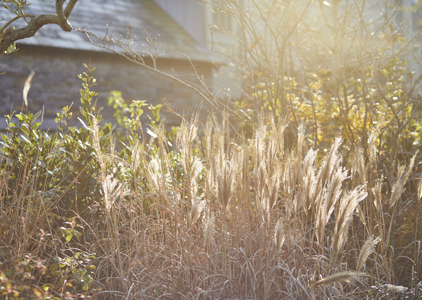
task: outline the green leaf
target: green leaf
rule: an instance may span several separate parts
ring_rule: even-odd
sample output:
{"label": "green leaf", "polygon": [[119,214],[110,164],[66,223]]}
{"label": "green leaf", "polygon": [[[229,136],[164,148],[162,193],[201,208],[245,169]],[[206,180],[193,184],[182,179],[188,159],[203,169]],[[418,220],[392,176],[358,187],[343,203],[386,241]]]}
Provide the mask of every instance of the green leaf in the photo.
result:
{"label": "green leaf", "polygon": [[70,232],[66,235],[66,238],[65,238],[67,242],[70,242],[73,236],[73,234],[74,233]]}
{"label": "green leaf", "polygon": [[161,109],[164,106],[161,104],[159,104],[155,106],[151,105],[150,105],[149,109],[150,107],[151,112],[152,112],[156,122],[158,122],[160,118],[159,113]]}
{"label": "green leaf", "polygon": [[39,111],[33,116],[32,121],[34,121],[41,115],[41,111]]}

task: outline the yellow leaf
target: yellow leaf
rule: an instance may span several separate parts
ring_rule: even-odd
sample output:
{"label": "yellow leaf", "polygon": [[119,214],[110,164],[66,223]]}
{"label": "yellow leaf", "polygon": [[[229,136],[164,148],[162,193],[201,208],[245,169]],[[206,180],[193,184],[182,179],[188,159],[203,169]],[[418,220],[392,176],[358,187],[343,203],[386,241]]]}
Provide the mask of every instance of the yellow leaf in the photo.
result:
{"label": "yellow leaf", "polygon": [[42,295],[41,290],[40,292],[37,288],[33,288],[33,291],[36,297],[40,298]]}

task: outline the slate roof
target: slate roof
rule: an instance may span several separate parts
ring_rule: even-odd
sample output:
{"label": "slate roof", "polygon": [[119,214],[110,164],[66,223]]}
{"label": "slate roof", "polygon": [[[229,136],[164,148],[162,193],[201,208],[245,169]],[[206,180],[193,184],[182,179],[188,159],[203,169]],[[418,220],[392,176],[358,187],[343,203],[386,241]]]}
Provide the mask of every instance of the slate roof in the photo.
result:
{"label": "slate roof", "polygon": [[[200,61],[212,61],[213,58],[209,51],[200,46],[180,25],[167,14],[152,0],[79,0],[74,9],[69,19],[74,29],[72,32],[64,32],[57,24],[48,24],[41,28],[34,37],[17,41],[22,44],[90,51],[107,51],[91,44],[84,34],[75,30],[84,27],[88,32],[92,32],[100,36],[104,36],[108,24],[112,23],[109,31],[117,39],[121,36],[127,38],[127,28],[132,25],[132,36],[137,38],[135,45],[148,53],[142,45],[148,46],[146,31],[152,38],[156,37],[160,45],[159,50],[167,50],[159,57],[174,58],[185,58],[180,53],[186,54],[191,60]],[[30,0],[31,5],[25,9],[26,13],[38,15],[46,13],[55,13],[55,0]],[[13,12],[3,9],[0,12],[0,17],[7,21],[14,17]],[[25,26],[24,21],[12,23],[16,27]]]}

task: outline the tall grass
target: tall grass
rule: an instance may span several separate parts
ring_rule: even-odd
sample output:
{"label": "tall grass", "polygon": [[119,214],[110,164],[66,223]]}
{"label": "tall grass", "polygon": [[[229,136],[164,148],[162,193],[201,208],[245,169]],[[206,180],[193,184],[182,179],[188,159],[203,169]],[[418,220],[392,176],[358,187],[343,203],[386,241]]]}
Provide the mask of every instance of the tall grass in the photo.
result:
{"label": "tall grass", "polygon": [[[306,146],[300,130],[296,145],[285,145],[284,126],[263,125],[256,130],[253,139],[240,139],[235,143],[231,142],[228,129],[214,121],[208,122],[202,136],[198,136],[198,126],[195,120],[190,124],[182,123],[174,150],[168,149],[166,137],[157,129],[157,140],[135,146],[135,153],[124,162],[97,149],[97,154],[100,165],[107,161],[107,167],[102,167],[101,176],[107,213],[106,222],[106,237],[97,241],[104,248],[103,261],[96,272],[99,283],[109,278],[107,289],[124,292],[129,297],[199,298],[278,299],[283,297],[299,299],[338,298],[360,298],[375,281],[362,276],[358,277],[359,285],[348,283],[348,279],[356,279],[356,273],[350,272],[365,270],[372,278],[394,280],[387,250],[392,220],[379,219],[383,214],[382,208],[392,209],[400,197],[415,160],[410,160],[408,168],[401,166],[389,198],[384,196],[371,203],[367,184],[358,177],[352,176],[342,160],[340,139],[336,139],[324,157]],[[122,172],[131,172],[134,184],[123,187],[116,174],[110,172],[120,164]],[[377,225],[369,224],[368,220],[378,220]],[[94,124],[94,140],[99,128]],[[365,268],[365,263],[370,257],[372,262]],[[374,192],[382,184],[378,180]],[[364,172],[367,165],[355,172]]]}
{"label": "tall grass", "polygon": [[[200,130],[196,120],[182,124],[173,146],[159,127],[155,128],[154,139],[134,141],[127,156],[118,155],[112,146],[110,150],[102,149],[100,127],[94,117],[90,141],[95,152],[99,193],[88,208],[92,213],[84,214],[74,211],[75,218],[67,226],[53,219],[60,195],[48,196],[50,185],[46,184],[39,190],[36,158],[27,157],[15,186],[10,186],[10,170],[17,166],[5,163],[1,174],[0,189],[2,214],[0,220],[2,270],[9,269],[13,262],[22,261],[28,265],[15,267],[16,272],[3,275],[3,288],[7,282],[40,290],[44,283],[50,282],[50,295],[65,296],[64,291],[86,267],[75,264],[68,268],[62,263],[57,268],[68,273],[48,271],[57,257],[75,258],[77,252],[96,253],[89,291],[79,294],[104,299],[337,299],[371,297],[380,293],[370,287],[379,283],[397,284],[395,258],[390,246],[397,209],[409,180],[414,180],[414,158],[405,166],[397,166],[397,173],[390,178],[393,188],[389,191],[384,188],[386,178],[380,177],[371,183],[364,180],[378,162],[363,159],[361,150],[357,149],[348,162],[343,160],[341,139],[334,139],[330,150],[323,154],[309,147],[304,139],[304,128],[300,129],[295,143],[290,145],[285,136],[285,125],[259,125],[252,138],[232,138],[226,125],[212,119]],[[70,230],[75,228],[81,226],[82,239],[64,240],[63,226]],[[25,285],[25,280],[19,270],[27,270],[35,282]],[[398,287],[389,289],[389,293],[405,291]],[[67,298],[78,297],[77,293],[67,293]],[[53,279],[50,274],[61,274]]]}

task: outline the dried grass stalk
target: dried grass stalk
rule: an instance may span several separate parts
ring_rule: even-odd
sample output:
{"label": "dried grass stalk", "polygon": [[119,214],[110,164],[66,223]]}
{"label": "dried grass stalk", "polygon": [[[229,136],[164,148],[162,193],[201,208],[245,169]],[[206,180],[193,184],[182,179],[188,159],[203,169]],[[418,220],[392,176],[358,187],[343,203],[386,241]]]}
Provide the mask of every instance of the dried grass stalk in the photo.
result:
{"label": "dried grass stalk", "polygon": [[275,243],[277,251],[280,251],[284,243],[286,237],[285,232],[284,224],[282,219],[281,219],[277,221],[275,228]]}
{"label": "dried grass stalk", "polygon": [[361,184],[365,184],[367,181],[367,169],[365,163],[365,159],[364,155],[363,150],[362,148],[356,148],[353,152],[352,156],[351,167],[351,173],[352,175],[357,174],[359,175],[359,180]]}
{"label": "dried grass stalk", "polygon": [[405,168],[404,164],[403,166],[398,166],[397,179],[393,186],[391,190],[391,195],[389,203],[390,208],[392,208],[397,202],[400,197],[404,191],[404,183],[402,177],[404,173],[405,169]]}
{"label": "dried grass stalk", "polygon": [[382,178],[378,180],[377,180],[373,188],[372,187],[372,192],[374,196],[374,203],[373,203],[375,207],[378,211],[382,210],[382,190],[383,180]]}
{"label": "dried grass stalk", "polygon": [[188,223],[191,227],[197,221],[199,217],[205,206],[205,201],[197,199],[199,200],[196,201],[192,204],[191,209],[188,215]]}
{"label": "dried grass stalk", "polygon": [[111,209],[116,199],[121,195],[122,195],[122,191],[123,183],[119,183],[119,180],[113,178],[113,174],[109,174],[104,178],[102,180],[103,188],[103,192],[105,208],[108,212]]}
{"label": "dried grass stalk", "polygon": [[382,124],[382,122],[379,122],[376,128],[372,130],[368,137],[369,155],[369,159],[368,163],[371,167],[372,166],[376,165],[377,161],[378,148],[377,145],[378,144],[377,140],[380,134],[380,124]]}
{"label": "dried grass stalk", "polygon": [[306,213],[309,210],[316,196],[316,191],[317,193],[316,186],[317,182],[316,181],[316,171],[314,167],[315,159],[316,159],[317,151],[310,149],[304,159],[302,163],[301,169],[299,177],[303,181],[301,190],[303,196],[299,198],[303,201],[302,205],[303,205]]}
{"label": "dried grass stalk", "polygon": [[123,185],[118,185],[118,181],[112,178],[112,175],[107,175],[107,165],[102,152],[100,144],[99,127],[97,118],[92,118],[93,122],[93,141],[94,146],[101,169],[100,181],[102,182],[103,186],[103,194],[106,211],[110,211],[110,210],[115,199],[116,195],[118,195],[122,186]]}
{"label": "dried grass stalk", "polygon": [[317,180],[318,191],[322,192],[322,190],[326,185],[327,182],[331,176],[334,172],[335,169],[337,169],[341,161],[341,159],[338,155],[338,150],[342,142],[342,138],[336,138],[330,149],[330,150],[328,154],[325,158],[322,164],[318,173]]}
{"label": "dried grass stalk", "polygon": [[418,187],[418,199],[421,199],[422,197],[422,175],[419,180]]}
{"label": "dried grass stalk", "polygon": [[412,157],[409,163],[409,167],[408,165],[405,175],[404,173],[403,181],[404,185],[406,183],[410,175],[410,174],[412,171],[415,161],[417,155],[419,151],[418,152],[418,149]]}
{"label": "dried grass stalk", "polygon": [[367,239],[367,240],[362,247],[360,251],[359,257],[357,263],[356,271],[360,271],[364,266],[365,262],[371,253],[374,252],[376,244],[381,241],[381,237],[377,237],[371,236],[371,237]]}
{"label": "dried grass stalk", "polygon": [[232,197],[232,193],[234,189],[235,181],[235,171],[236,167],[229,164],[231,163],[224,160],[216,174],[217,180],[217,196],[219,200],[222,205],[224,210],[227,210],[228,205]]}
{"label": "dried grass stalk", "polygon": [[347,238],[348,228],[352,220],[353,214],[357,206],[361,201],[367,197],[367,192],[365,191],[363,186],[358,186],[353,190],[348,193],[342,198],[338,212],[336,216],[336,222],[335,226],[332,246],[336,252],[339,252],[343,246]]}
{"label": "dried grass stalk", "polygon": [[336,273],[324,278],[313,284],[313,286],[325,286],[338,282],[346,282],[348,283],[352,281],[357,279],[359,277],[360,273],[351,271],[346,271],[344,272]]}
{"label": "dried grass stalk", "polygon": [[207,217],[204,224],[204,242],[206,249],[209,249],[211,245],[212,239],[214,234],[215,218],[214,214],[213,213],[209,213],[208,215],[207,213]]}
{"label": "dried grass stalk", "polygon": [[[27,78],[24,84],[23,95],[24,102],[26,107],[28,107],[28,98],[27,100],[28,93],[30,89],[32,84],[32,80],[35,74],[34,70],[33,72],[32,70],[30,74]],[[0,40],[1,42],[1,38]]]}

